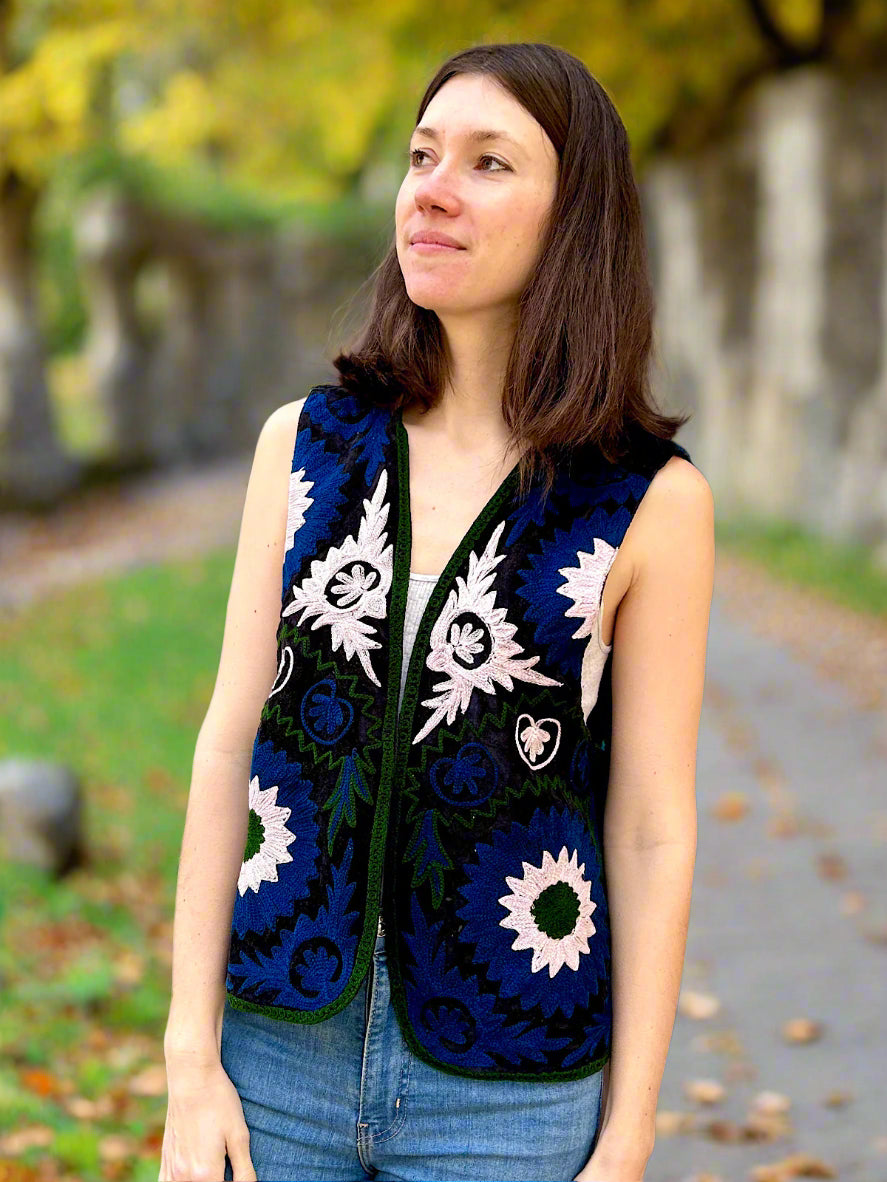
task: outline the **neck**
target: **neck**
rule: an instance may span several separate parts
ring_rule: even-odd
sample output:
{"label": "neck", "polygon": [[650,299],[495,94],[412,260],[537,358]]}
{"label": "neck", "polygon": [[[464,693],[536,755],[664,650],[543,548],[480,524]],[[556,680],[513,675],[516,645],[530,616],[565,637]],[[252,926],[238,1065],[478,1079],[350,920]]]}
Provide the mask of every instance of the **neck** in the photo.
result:
{"label": "neck", "polygon": [[502,395],[506,365],[514,334],[513,314],[498,308],[457,315],[446,314],[440,317],[449,363],[449,376],[438,403],[424,418],[456,446],[465,451],[489,450],[491,444],[504,444],[509,435],[502,414]]}

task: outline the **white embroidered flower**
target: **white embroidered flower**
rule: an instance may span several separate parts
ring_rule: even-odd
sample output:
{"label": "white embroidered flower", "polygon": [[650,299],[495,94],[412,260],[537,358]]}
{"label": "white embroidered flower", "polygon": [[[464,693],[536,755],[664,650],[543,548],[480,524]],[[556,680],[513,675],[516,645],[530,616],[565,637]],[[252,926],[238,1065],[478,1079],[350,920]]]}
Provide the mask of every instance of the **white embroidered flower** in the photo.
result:
{"label": "white embroidered flower", "polygon": [[482,554],[470,553],[468,578],[459,576],[432,628],[426,666],[447,676],[433,687],[435,695],[420,702],[433,713],[411,741],[419,743],[446,715],[447,724],[452,724],[458,711],[466,711],[474,688],[494,693],[497,681],[509,690],[513,689],[513,679],[553,686],[563,683],[532,669],[540,657],[516,658],[524,650],[512,639],[517,627],[506,620],[507,608],[495,606],[495,568],[506,555],[494,553],[506,524],[503,520],[496,528]]}
{"label": "white embroidered flower", "polygon": [[387,611],[386,599],[393,573],[393,545],[386,545],[387,532],[383,529],[391,506],[385,502],[387,472],[384,467],[372,499],[364,499],[365,514],[360,523],[357,538],[350,534],[340,546],[332,546],[323,561],[312,560],[308,577],[292,586],[292,600],[282,611],[281,616],[287,616],[301,609],[298,624],[316,615],[311,629],[329,626],[333,652],[343,645],[348,660],[356,654],[370,680],[377,686],[381,684],[370,663],[369,651],[382,646],[374,637],[376,628],[364,618],[384,619]]}
{"label": "white embroidered flower", "polygon": [[532,723],[521,730],[520,737],[525,752],[529,757],[531,763],[535,763],[536,759],[542,754],[545,744],[550,737],[550,732],[538,723]]}
{"label": "white embroidered flower", "polygon": [[305,479],[305,467],[291,473],[289,484],[286,541],[285,550],[289,551],[294,543],[294,534],[304,525],[306,509],[313,503],[313,498],[306,495],[313,486],[315,481]]}
{"label": "white embroidered flower", "polygon": [[[559,749],[561,736],[561,722],[555,717],[535,719],[529,713],[523,712],[518,717],[515,724],[515,738],[518,751],[525,763],[534,770],[538,770],[550,763]],[[547,755],[539,761],[546,747],[554,735],[554,740]],[[551,724],[550,728],[544,727],[545,722]],[[528,725],[522,725],[524,719],[528,720]]]}
{"label": "white embroidered flower", "polygon": [[470,623],[466,623],[460,628],[455,622],[452,626],[449,643],[454,654],[464,661],[470,663],[475,653],[482,651],[481,639],[483,635],[482,629],[472,627]]}
{"label": "white embroidered flower", "polygon": [[566,964],[575,971],[579,969],[579,955],[590,951],[588,939],[597,931],[590,917],[597,905],[590,898],[591,882],[583,877],[586,864],[577,865],[578,857],[576,849],[569,858],[566,844],[555,861],[548,849],[544,851],[541,868],[523,860],[523,877],[505,876],[512,893],[497,899],[511,913],[499,923],[501,927],[513,929],[519,934],[511,946],[513,950],[533,949],[531,969],[534,974],[547,965],[550,979]]}
{"label": "white embroidered flower", "polygon": [[242,862],[237,884],[241,897],[249,887],[257,893],[262,881],[277,882],[278,878],[277,865],[293,860],[287,848],[297,837],[284,825],[291,815],[291,808],[276,805],[278,784],[262,791],[257,774],[249,782],[249,823],[247,843],[247,852],[251,846],[258,846],[250,857]]}
{"label": "white embroidered flower", "polygon": [[573,600],[573,604],[565,611],[565,617],[578,617],[583,621],[573,634],[573,639],[590,638],[583,655],[581,674],[582,713],[585,719],[596,703],[601,675],[609,650],[602,650],[600,643],[600,606],[605,580],[618,551],[601,538],[594,537],[594,554],[578,550],[579,567],[561,567],[558,572],[565,576],[566,582],[557,588],[557,592]]}

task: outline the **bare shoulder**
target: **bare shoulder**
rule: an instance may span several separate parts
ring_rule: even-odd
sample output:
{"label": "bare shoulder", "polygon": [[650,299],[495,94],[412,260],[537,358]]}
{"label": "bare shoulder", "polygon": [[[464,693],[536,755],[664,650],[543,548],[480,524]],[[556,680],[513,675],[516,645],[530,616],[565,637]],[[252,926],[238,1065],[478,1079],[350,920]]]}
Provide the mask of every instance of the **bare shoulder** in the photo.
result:
{"label": "bare shoulder", "polygon": [[282,404],[270,413],[266,420],[264,429],[274,434],[281,433],[285,434],[290,433],[294,434],[297,427],[301,411],[305,401],[305,396],[304,397]]}
{"label": "bare shoulder", "polygon": [[655,474],[637,509],[630,530],[632,582],[637,581],[646,566],[656,564],[658,557],[667,553],[682,561],[697,561],[704,570],[714,545],[714,500],[712,490],[705,476],[692,463],[675,454]]}

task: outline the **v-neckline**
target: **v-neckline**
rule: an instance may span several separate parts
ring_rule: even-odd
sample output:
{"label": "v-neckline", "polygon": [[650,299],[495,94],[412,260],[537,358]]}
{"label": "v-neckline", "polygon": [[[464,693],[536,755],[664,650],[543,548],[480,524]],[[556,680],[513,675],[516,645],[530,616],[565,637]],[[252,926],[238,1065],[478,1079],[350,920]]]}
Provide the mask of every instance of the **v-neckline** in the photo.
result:
{"label": "v-neckline", "polygon": [[[438,617],[457,573],[486,527],[504,504],[512,498],[520,470],[517,462],[495,490],[465,532],[433,586],[420,618],[408,666],[402,701],[398,709],[395,695],[391,694],[389,724],[397,734],[396,747],[400,760],[404,741],[410,733],[417,697],[417,687],[434,620]],[[409,438],[402,420],[402,411],[399,407],[393,414],[397,510],[397,525],[390,608],[391,626],[389,637],[391,646],[389,668],[390,685],[400,685],[404,620],[412,550],[412,533],[409,474]]]}
{"label": "v-neckline", "polygon": [[[386,816],[394,784],[402,783],[418,698],[418,687],[434,621],[438,618],[456,574],[480,535],[497,512],[512,496],[519,472],[519,461],[507,474],[467,529],[432,587],[419,619],[408,662],[406,676],[402,679],[404,629],[412,551],[409,437],[402,419],[402,408],[397,408],[388,422],[393,422],[394,502],[396,509],[396,534],[389,608],[389,648],[388,689],[383,734],[387,745],[379,797],[380,815]],[[377,907],[384,911],[383,885],[393,879],[386,870],[384,855],[382,865],[371,864],[368,889],[372,898],[379,892]],[[397,792],[392,824],[399,824],[403,793]],[[399,699],[398,688],[403,680],[403,690]]]}
{"label": "v-neckline", "polygon": [[[476,536],[486,522],[493,508],[514,491],[512,486],[516,483],[520,465],[518,460],[492,493],[466,530],[439,575],[435,576],[439,584],[449,579],[462,561],[466,547],[472,545]],[[405,511],[406,524],[407,570],[412,568],[412,522],[410,476],[410,449],[408,432],[403,422],[403,407],[398,407],[395,412],[395,438],[401,511]]]}

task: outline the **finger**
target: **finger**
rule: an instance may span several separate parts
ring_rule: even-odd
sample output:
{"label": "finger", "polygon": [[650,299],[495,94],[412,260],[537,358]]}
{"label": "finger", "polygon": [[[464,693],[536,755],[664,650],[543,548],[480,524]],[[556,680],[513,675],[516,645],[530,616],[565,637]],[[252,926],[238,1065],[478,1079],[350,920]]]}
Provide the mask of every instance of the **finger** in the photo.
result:
{"label": "finger", "polygon": [[244,1152],[229,1148],[228,1153],[232,1166],[232,1175],[235,1182],[257,1182],[257,1176],[248,1151]]}

